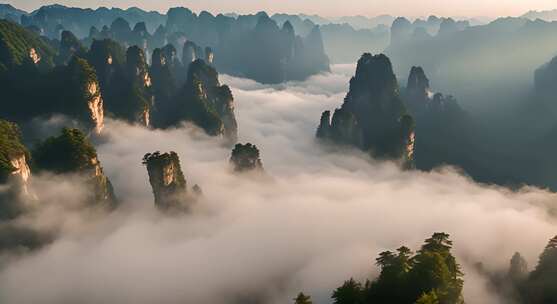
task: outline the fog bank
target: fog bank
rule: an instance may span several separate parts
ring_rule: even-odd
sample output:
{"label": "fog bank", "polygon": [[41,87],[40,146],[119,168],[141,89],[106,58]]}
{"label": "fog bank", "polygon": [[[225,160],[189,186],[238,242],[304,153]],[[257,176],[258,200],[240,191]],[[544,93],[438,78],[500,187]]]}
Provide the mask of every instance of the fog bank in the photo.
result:
{"label": "fog bank", "polygon": [[[474,270],[474,264],[481,261],[488,270],[505,270],[514,251],[521,251],[532,267],[549,238],[556,234],[557,226],[551,206],[557,199],[555,194],[532,188],[515,191],[475,183],[455,169],[442,168],[432,173],[401,171],[392,163],[375,161],[356,151],[332,151],[314,141],[314,137],[321,111],[341,106],[354,65],[333,66],[333,73],[315,76],[304,82],[275,86],[264,86],[248,80],[223,75],[220,81],[230,85],[235,98],[240,142],[253,142],[260,149],[265,170],[271,178],[262,180],[232,174],[228,162],[231,150],[217,139],[208,137],[190,125],[169,131],[151,130],[114,121],[107,121],[106,137],[97,147],[105,172],[112,181],[122,204],[119,210],[104,217],[65,206],[26,221],[56,228],[59,238],[40,251],[13,259],[0,267],[0,303],[232,303],[288,303],[300,291],[311,294],[315,303],[329,303],[331,292],[352,276],[359,279],[375,277],[375,259],[381,251],[395,249],[402,245],[415,249],[435,231],[450,233],[455,245],[455,253],[465,272],[465,300],[470,303],[504,303],[488,291],[483,279]],[[188,183],[201,185],[204,195],[191,214],[173,217],[162,216],[155,208],[146,170],[141,163],[143,154],[158,151],[177,151]],[[50,189],[49,205],[71,200],[71,181],[51,183],[36,190],[43,196]],[[48,183],[48,178],[36,177],[38,183]],[[57,219],[54,223],[43,224],[48,219]]]}

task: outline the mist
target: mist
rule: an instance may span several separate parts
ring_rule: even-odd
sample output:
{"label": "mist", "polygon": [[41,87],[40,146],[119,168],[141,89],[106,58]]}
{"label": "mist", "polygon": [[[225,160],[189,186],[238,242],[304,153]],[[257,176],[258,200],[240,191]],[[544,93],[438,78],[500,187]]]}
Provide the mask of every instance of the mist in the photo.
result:
{"label": "mist", "polygon": [[489,115],[507,115],[516,109],[519,104],[525,102],[533,87],[535,70],[548,62],[556,55],[557,40],[553,39],[557,23],[547,22],[540,20],[532,21],[522,18],[500,18],[488,24],[470,27],[450,34],[424,38],[413,38],[400,45],[391,45],[385,51],[393,62],[393,66],[399,78],[405,81],[412,66],[422,66],[437,90],[455,96],[463,107],[478,114]]}
{"label": "mist", "polygon": [[[465,272],[464,298],[469,303],[505,303],[490,291],[475,268],[479,261],[490,271],[506,270],[513,252],[520,251],[533,266],[549,238],[555,235],[557,225],[551,205],[557,198],[555,194],[536,188],[509,189],[476,183],[456,168],[444,167],[431,172],[401,171],[394,163],[377,161],[360,152],[322,146],[314,140],[320,112],[342,105],[354,65],[335,65],[332,73],[314,76],[306,81],[271,86],[223,75],[220,81],[230,85],[235,98],[240,142],[252,142],[260,149],[267,178],[234,175],[229,165],[230,149],[221,140],[209,137],[191,125],[165,131],[148,129],[111,120],[107,121],[105,138],[97,142],[97,150],[106,174],[113,182],[121,207],[109,215],[99,216],[95,211],[79,212],[75,202],[81,197],[78,178],[67,177],[57,180],[49,176],[35,176],[34,183],[37,195],[47,199],[39,214],[22,220],[56,233],[56,239],[39,251],[10,257],[0,268],[0,302],[15,303],[287,303],[300,291],[310,294],[316,303],[330,303],[331,292],[349,278],[373,278],[377,273],[374,260],[381,251],[395,249],[403,245],[415,249],[435,231],[451,233],[456,256]],[[176,151],[180,157],[183,170],[189,185],[198,184],[203,188],[203,197],[188,215],[165,216],[155,209],[146,170],[140,163],[144,153]]]}

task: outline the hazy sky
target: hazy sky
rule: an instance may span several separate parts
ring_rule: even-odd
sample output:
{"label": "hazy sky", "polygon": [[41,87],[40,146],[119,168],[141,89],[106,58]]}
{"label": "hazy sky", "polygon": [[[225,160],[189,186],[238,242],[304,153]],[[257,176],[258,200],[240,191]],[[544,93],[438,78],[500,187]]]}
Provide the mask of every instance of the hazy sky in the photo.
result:
{"label": "hazy sky", "polygon": [[213,12],[237,12],[244,13],[264,10],[272,13],[277,12],[317,14],[328,16],[353,15],[363,15],[372,16],[380,14],[386,14],[412,16],[423,16],[432,14],[448,16],[499,16],[520,15],[529,10],[544,10],[557,8],[557,1],[553,0],[422,0],[418,1],[410,0],[347,0],[343,1],[333,0],[202,0],[83,0],[13,0],[3,1],[26,10],[32,10],[42,5],[56,3],[72,6],[89,7],[105,6],[109,7],[116,6],[126,8],[132,6],[136,6],[146,9],[164,11],[173,6],[183,6],[191,8],[195,11],[206,10]]}

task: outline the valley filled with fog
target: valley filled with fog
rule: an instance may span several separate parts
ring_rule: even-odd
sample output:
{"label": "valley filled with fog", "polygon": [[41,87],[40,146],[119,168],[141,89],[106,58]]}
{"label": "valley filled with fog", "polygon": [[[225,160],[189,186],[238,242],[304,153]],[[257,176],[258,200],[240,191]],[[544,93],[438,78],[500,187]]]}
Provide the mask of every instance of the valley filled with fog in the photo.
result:
{"label": "valley filled with fog", "polygon": [[[365,279],[378,275],[372,259],[379,252],[405,244],[415,249],[431,232],[444,231],[452,235],[456,257],[461,261],[466,281],[464,296],[468,303],[502,303],[506,301],[491,292],[488,280],[475,266],[480,261],[489,272],[505,271],[514,252],[519,250],[533,266],[540,252],[557,227],[553,217],[556,194],[529,187],[514,191],[501,187],[478,184],[458,170],[448,167],[429,172],[401,171],[394,163],[374,161],[362,153],[349,149],[331,152],[315,141],[315,122],[322,110],[336,107],[342,100],[353,65],[333,66],[332,73],[312,77],[306,81],[273,86],[223,75],[220,79],[229,84],[235,95],[240,141],[256,143],[261,152],[266,178],[234,175],[228,162],[229,152],[218,139],[208,137],[191,125],[165,131],[153,130],[109,120],[105,137],[98,146],[99,157],[122,202],[119,210],[107,216],[76,212],[74,199],[79,197],[79,184],[71,179],[52,181],[49,176],[36,177],[36,189],[43,197],[49,192],[49,199],[41,212],[22,221],[57,231],[60,236],[47,247],[30,255],[5,260],[0,271],[0,298],[6,303],[154,303],[225,303],[251,301],[287,303],[300,289],[311,294],[315,301],[328,303],[331,290],[350,277]],[[204,195],[189,215],[164,217],[154,208],[147,175],[140,160],[147,151],[177,151],[188,183],[201,185]],[[30,290],[19,286],[35,286]]]}
{"label": "valley filled with fog", "polygon": [[516,17],[378,16],[325,16],[261,11],[247,14],[197,11],[184,7],[169,7],[165,13],[138,8],[91,8],[45,5],[29,12],[9,4],[0,4],[0,291],[0,303],[33,304],[148,304],[152,303],[245,304],[555,304],[557,298],[557,11],[530,11]]}

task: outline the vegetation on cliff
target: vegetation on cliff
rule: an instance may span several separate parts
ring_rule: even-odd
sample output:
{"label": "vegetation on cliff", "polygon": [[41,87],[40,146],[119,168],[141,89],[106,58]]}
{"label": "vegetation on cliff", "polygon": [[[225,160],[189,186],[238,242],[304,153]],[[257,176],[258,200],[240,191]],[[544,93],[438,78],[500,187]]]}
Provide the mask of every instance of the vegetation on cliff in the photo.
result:
{"label": "vegetation on cliff", "polygon": [[51,137],[38,145],[33,152],[34,165],[39,170],[47,171],[59,174],[73,173],[82,175],[85,179],[88,185],[91,186],[88,200],[93,204],[98,204],[112,208],[118,203],[110,180],[104,175],[96,150],[81,130],[64,128],[59,136]]}
{"label": "vegetation on cliff", "polygon": [[41,66],[49,67],[53,66],[54,62],[55,50],[38,35],[24,28],[13,22],[0,19],[0,74],[16,66],[20,66],[27,63],[34,63],[31,55],[36,55]]}
{"label": "vegetation on cliff", "polygon": [[17,124],[4,120],[0,119],[0,183],[6,182],[7,178],[15,169],[11,162],[14,157],[24,156],[29,161],[30,155],[26,147],[22,144],[20,131]]}
{"label": "vegetation on cliff", "polygon": [[335,143],[354,146],[368,152],[374,157],[391,159],[402,160],[405,166],[412,166],[414,147],[414,122],[412,116],[408,115],[402,99],[399,94],[398,83],[392,69],[391,63],[388,57],[382,54],[374,56],[366,52],[358,61],[355,75],[350,81],[350,88],[342,106],[334,112],[331,121],[329,110],[323,113],[317,133],[318,138],[329,140]]}
{"label": "vegetation on cliff", "polygon": [[230,161],[234,168],[235,172],[259,171],[263,170],[263,166],[260,157],[260,152],[258,148],[254,145],[250,143],[244,144],[236,144],[232,151]]}
{"label": "vegetation on cliff", "polygon": [[149,179],[155,199],[155,204],[161,211],[187,211],[195,200],[197,195],[201,193],[199,186],[195,186],[192,194],[189,193],[186,180],[182,171],[179,156],[174,152],[160,154],[158,151],[153,153],[147,153],[143,158],[142,162],[147,168]]}

